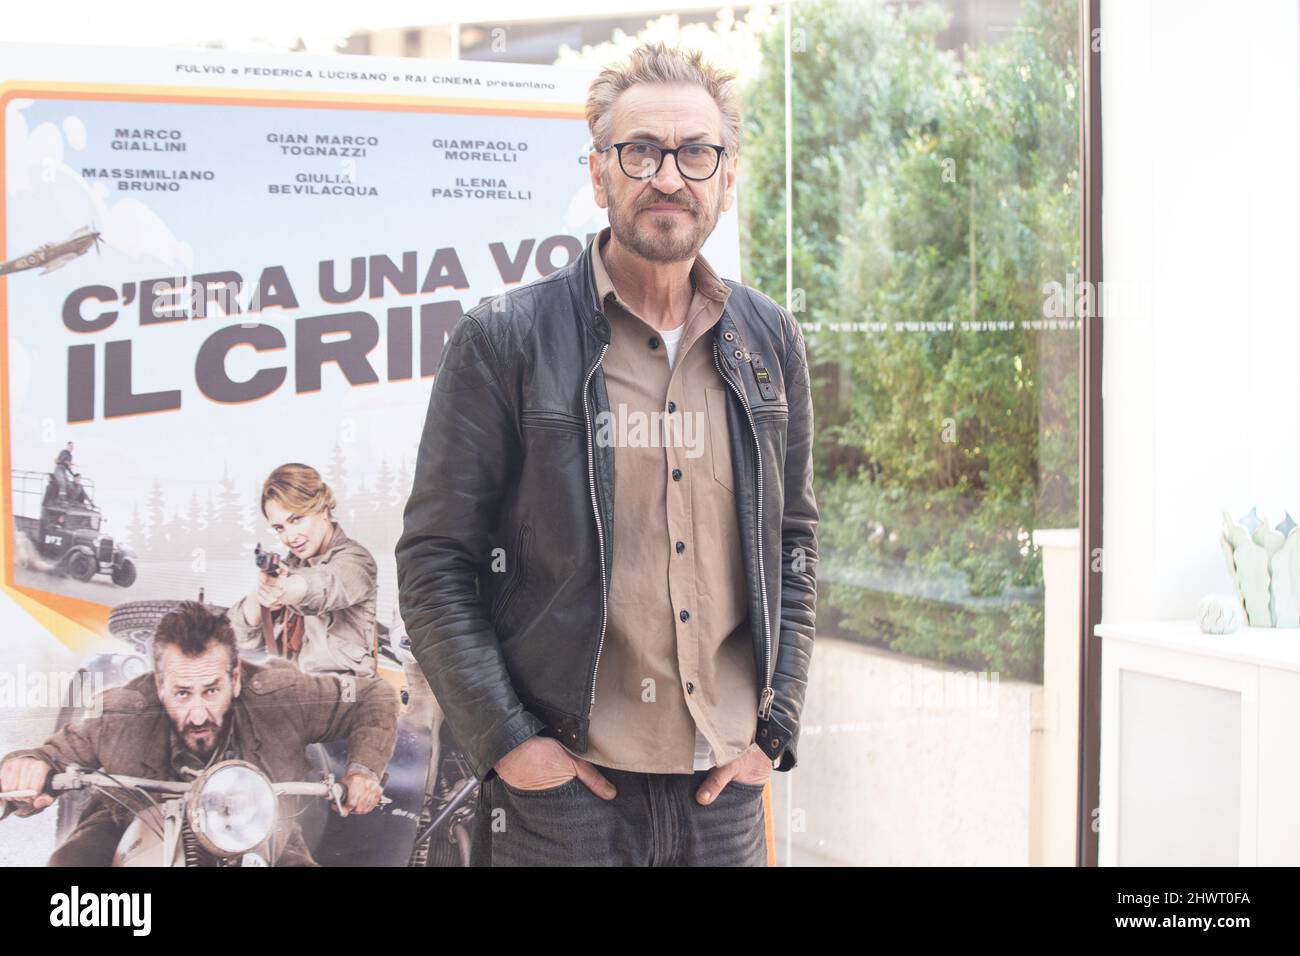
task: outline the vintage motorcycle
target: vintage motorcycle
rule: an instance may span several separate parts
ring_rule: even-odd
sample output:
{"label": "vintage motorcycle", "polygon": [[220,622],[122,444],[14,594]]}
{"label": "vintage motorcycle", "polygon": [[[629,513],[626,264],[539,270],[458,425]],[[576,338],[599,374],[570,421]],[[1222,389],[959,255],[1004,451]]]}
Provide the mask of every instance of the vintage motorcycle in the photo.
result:
{"label": "vintage motorcycle", "polygon": [[[329,776],[319,782],[272,782],[258,767],[246,761],[228,760],[217,763],[189,781],[155,780],[73,768],[51,775],[45,789],[55,797],[68,792],[117,792],[112,798],[135,814],[114,851],[113,867],[276,866],[284,849],[283,825],[293,814],[286,814],[281,798],[318,798],[340,809],[347,798],[346,787]],[[0,811],[5,810],[4,801],[37,795],[35,791],[0,792]],[[381,797],[381,807],[392,801]]]}
{"label": "vintage motorcycle", "polygon": [[[400,688],[401,711],[395,751],[387,769],[385,791],[390,803],[368,814],[344,817],[329,812],[324,800],[309,801],[298,818],[307,847],[321,866],[385,866],[456,867],[469,865],[478,784],[442,718],[441,711],[410,650],[409,641],[398,619],[392,628],[379,624],[379,674]],[[117,605],[109,616],[109,634],[117,647],[94,655],[82,663],[81,672],[98,674],[105,688],[117,686],[149,669],[148,644],[159,621],[180,603],[174,600],[130,601]],[[324,779],[344,777],[346,770],[346,741],[308,746],[306,754],[313,771]],[[73,792],[58,799],[57,839],[64,840],[75,824],[90,795]],[[67,702],[57,721],[60,727],[81,717],[82,709]],[[205,602],[202,590],[197,600],[215,612],[224,613],[227,608]],[[256,660],[261,654],[245,653],[247,659]]]}

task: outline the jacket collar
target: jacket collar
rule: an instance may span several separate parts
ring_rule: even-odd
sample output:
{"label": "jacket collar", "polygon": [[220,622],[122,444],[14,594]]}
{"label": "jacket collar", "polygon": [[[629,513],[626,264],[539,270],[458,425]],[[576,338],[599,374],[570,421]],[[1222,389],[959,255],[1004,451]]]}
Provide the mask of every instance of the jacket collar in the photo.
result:
{"label": "jacket collar", "polygon": [[[602,307],[595,277],[593,258],[596,254],[596,245],[605,229],[590,236],[585,247],[575,260],[566,267],[567,273],[566,279],[573,305],[580,314],[582,323],[601,344],[611,343],[611,332],[609,320]],[[733,371],[749,361],[749,349],[742,331],[741,310],[735,306],[736,299],[745,295],[739,283],[723,279],[731,294],[724,305],[722,317],[711,330],[723,363]]]}
{"label": "jacket collar", "polygon": [[587,243],[576,259],[564,268],[566,282],[574,308],[580,316],[582,325],[591,332],[600,343],[607,344],[611,341],[609,321],[603,312],[596,287],[591,257],[595,254],[594,247],[598,234],[592,234]]}

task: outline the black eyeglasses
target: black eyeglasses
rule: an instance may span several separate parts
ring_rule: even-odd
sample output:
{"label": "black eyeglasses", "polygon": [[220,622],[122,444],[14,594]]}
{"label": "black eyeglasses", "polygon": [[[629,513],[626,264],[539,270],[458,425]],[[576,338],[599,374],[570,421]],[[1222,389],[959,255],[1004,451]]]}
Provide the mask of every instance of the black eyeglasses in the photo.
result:
{"label": "black eyeglasses", "polygon": [[612,144],[596,151],[603,153],[611,149],[617,150],[620,168],[628,177],[638,180],[648,180],[657,175],[666,155],[673,155],[680,173],[685,178],[697,181],[707,180],[713,176],[726,149],[720,145],[700,143],[687,144],[674,148],[665,148],[649,142],[628,141]]}

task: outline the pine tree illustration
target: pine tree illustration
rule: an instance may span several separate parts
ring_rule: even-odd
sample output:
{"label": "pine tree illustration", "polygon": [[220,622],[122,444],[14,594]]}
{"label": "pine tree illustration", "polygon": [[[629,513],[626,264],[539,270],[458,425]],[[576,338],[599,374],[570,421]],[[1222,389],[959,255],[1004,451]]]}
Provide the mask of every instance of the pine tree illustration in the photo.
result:
{"label": "pine tree illustration", "polygon": [[158,478],[156,476],[146,505],[148,520],[148,530],[146,550],[155,557],[162,558],[166,556],[167,549],[166,532],[165,498]]}
{"label": "pine tree illustration", "polygon": [[211,537],[214,556],[223,559],[234,559],[240,557],[241,548],[246,537],[244,525],[243,511],[235,480],[230,477],[228,465],[223,465],[223,474],[213,506],[211,525]]}
{"label": "pine tree illustration", "polygon": [[146,553],[147,535],[147,530],[137,501],[133,506],[131,518],[126,529],[126,543],[137,550],[138,554]]}
{"label": "pine tree illustration", "polygon": [[348,495],[347,482],[348,473],[345,453],[341,443],[336,439],[330,462],[326,472],[325,482],[332,488],[337,500],[341,503]]}

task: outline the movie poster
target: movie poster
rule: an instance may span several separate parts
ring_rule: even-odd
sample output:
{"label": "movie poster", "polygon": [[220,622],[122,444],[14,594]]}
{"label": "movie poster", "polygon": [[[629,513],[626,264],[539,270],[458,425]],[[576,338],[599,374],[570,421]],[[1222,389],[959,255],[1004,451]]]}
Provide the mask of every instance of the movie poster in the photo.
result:
{"label": "movie poster", "polygon": [[[398,736],[380,811],[347,821],[306,813],[302,829],[318,863],[461,865],[454,824],[472,810],[471,783],[408,649],[398,614],[393,556],[429,394],[447,334],[467,308],[565,266],[607,221],[592,199],[586,159],[590,138],[582,112],[589,73],[545,67],[368,57],[240,54],[217,51],[0,45],[3,173],[0,214],[0,297],[4,505],[0,752],[35,746],[91,704],[95,693],[148,671],[147,640],[160,617],[182,600],[228,609],[254,592],[267,562],[293,562],[292,534],[273,528],[259,507],[264,482],[282,464],[307,464],[334,492],[337,525],[375,564],[365,622],[355,623],[369,662],[400,696]],[[57,809],[2,824],[0,864],[42,864],[75,821],[76,801],[63,799]],[[739,278],[735,209],[723,216],[703,252],[720,275]],[[314,745],[314,770],[343,773],[338,747]],[[417,840],[441,816],[434,839]],[[287,619],[277,640],[293,638]]]}

